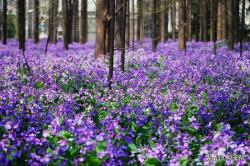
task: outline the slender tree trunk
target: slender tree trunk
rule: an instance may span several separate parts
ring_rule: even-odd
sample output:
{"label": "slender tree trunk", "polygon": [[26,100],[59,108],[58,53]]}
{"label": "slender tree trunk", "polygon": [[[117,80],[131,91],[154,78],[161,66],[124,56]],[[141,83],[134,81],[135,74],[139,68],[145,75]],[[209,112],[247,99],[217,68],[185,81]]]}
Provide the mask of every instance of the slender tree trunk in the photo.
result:
{"label": "slender tree trunk", "polygon": [[241,27],[240,42],[240,56],[243,57],[243,43],[245,32],[245,4],[246,4],[245,0],[242,0],[242,4],[241,19]]}
{"label": "slender tree trunk", "polygon": [[73,0],[68,0],[68,17],[67,15],[68,19],[68,25],[67,23],[68,29],[68,34],[67,32],[68,42],[71,43],[72,43],[73,33]]}
{"label": "slender tree trunk", "polygon": [[48,30],[49,28],[48,32],[49,36],[48,34],[49,43],[51,43],[55,44],[57,41],[57,23],[58,7],[58,0],[50,0],[49,3],[49,23]]}
{"label": "slender tree trunk", "polygon": [[53,43],[57,43],[57,30],[58,16],[59,1],[60,0],[54,0],[54,4],[53,17],[53,36],[52,41]]}
{"label": "slender tree trunk", "polygon": [[122,34],[122,44],[121,59],[121,70],[124,71],[125,71],[125,53],[126,39],[125,41],[126,33],[126,14],[127,4],[127,0],[123,0],[124,5],[122,10],[123,16],[122,20],[123,19]]}
{"label": "slender tree trunk", "polygon": [[40,11],[39,6],[39,0],[34,0],[34,9],[33,24],[33,41],[35,44],[39,43],[39,16],[40,12],[39,9]]}
{"label": "slender tree trunk", "polygon": [[108,13],[107,4],[107,0],[96,0],[96,49],[95,58],[101,57],[100,56],[105,54],[105,45],[106,47],[105,41],[106,43],[105,36],[105,30]]}
{"label": "slender tree trunk", "polygon": [[86,43],[87,39],[87,21],[88,23],[87,18],[87,0],[81,0],[81,15],[80,22],[81,26],[80,37],[80,43],[82,44]]}
{"label": "slender tree trunk", "polygon": [[178,46],[180,51],[181,51],[185,50],[186,46],[185,33],[185,9],[186,11],[185,6],[185,0],[179,0],[179,15],[178,13],[179,19],[179,25],[178,40]]}
{"label": "slender tree trunk", "polygon": [[218,0],[218,14],[217,18],[218,16],[217,27],[217,40],[222,40],[223,39],[222,36],[222,0]]}
{"label": "slender tree trunk", "polygon": [[234,40],[237,44],[239,41],[239,35],[240,31],[239,33],[240,21],[239,23],[240,19],[239,10],[240,10],[239,6],[240,2],[239,0],[234,0],[234,31],[235,29],[234,34],[235,34],[234,37],[235,39]]}
{"label": "slender tree trunk", "polygon": [[191,41],[192,41],[192,0],[188,0],[188,40]]}
{"label": "slender tree trunk", "polygon": [[216,19],[217,7],[217,3],[216,1],[218,0],[210,0],[211,5],[211,9],[210,24],[210,35],[211,33],[210,37],[210,41],[216,41]]}
{"label": "slender tree trunk", "polygon": [[134,0],[132,0],[132,48],[134,52],[135,47],[134,43],[135,39],[134,40],[135,36],[135,18],[134,14],[135,16],[134,4]]}
{"label": "slender tree trunk", "polygon": [[116,26],[115,31],[115,47],[118,48],[122,48],[122,39],[123,33],[122,35],[123,17],[123,13],[121,9],[119,11],[119,9],[123,4],[123,0],[116,0],[116,11],[118,11],[118,13],[116,15],[115,24],[116,24],[115,28]]}
{"label": "slender tree trunk", "polygon": [[110,4],[109,15],[112,17],[109,23],[109,41],[110,45],[109,50],[109,69],[108,78],[109,88],[111,89],[113,73],[114,57],[114,39],[115,23],[115,0],[110,0]]}
{"label": "slender tree trunk", "polygon": [[176,38],[176,1],[175,0],[171,0],[171,19],[172,33],[172,38],[175,42]]}
{"label": "slender tree trunk", "polygon": [[7,0],[3,0],[3,23],[2,27],[3,37],[2,43],[5,44],[7,44]]}
{"label": "slender tree trunk", "polygon": [[126,13],[127,11],[126,18],[127,16],[126,30],[126,47],[130,47],[130,0],[127,1],[127,6]]}
{"label": "slender tree trunk", "polygon": [[68,17],[68,0],[63,0],[62,2],[62,6],[63,22],[63,37],[64,45],[64,49],[68,50],[69,46],[68,48],[69,41],[67,40],[69,39],[68,36],[69,31],[68,30],[68,26],[69,22]]}
{"label": "slender tree trunk", "polygon": [[154,0],[153,3],[153,11],[156,11],[153,14],[153,18],[152,33],[152,50],[155,52],[160,38],[159,35],[160,28],[158,27],[160,27],[159,22],[160,22],[159,18],[159,14],[158,13],[160,12],[156,12],[159,8],[160,4],[160,0]]}
{"label": "slender tree trunk", "polygon": [[165,7],[166,9],[164,1],[166,0],[160,0],[159,4],[160,3],[159,7],[160,5],[160,15],[159,13],[160,17],[160,41],[163,42],[165,41]]}
{"label": "slender tree trunk", "polygon": [[222,0],[222,39],[226,40],[227,38],[227,28],[228,30],[227,23],[227,0]]}
{"label": "slender tree trunk", "polygon": [[233,50],[234,48],[234,15],[233,17],[234,9],[234,0],[229,0],[227,1],[228,5],[228,29],[229,29],[228,32],[228,46],[230,50]]}
{"label": "slender tree trunk", "polygon": [[138,22],[137,27],[137,38],[140,42],[141,44],[144,37],[144,22],[143,7],[143,0],[138,0],[137,3],[138,11],[137,24]]}
{"label": "slender tree trunk", "polygon": [[[2,16],[3,14],[2,9],[0,9],[0,39],[2,42]],[[1,5],[2,4],[2,0],[0,0]]]}
{"label": "slender tree trunk", "polygon": [[79,1],[77,0],[73,0],[73,38],[74,42],[79,42]]}
{"label": "slender tree trunk", "polygon": [[18,35],[19,45],[19,49],[22,49],[24,53],[25,47],[25,0],[17,0],[17,8],[18,14],[17,12],[18,20]]}
{"label": "slender tree trunk", "polygon": [[169,0],[165,0],[164,2],[165,6],[165,16],[164,14],[165,18],[163,19],[165,19],[164,23],[165,23],[164,27],[165,25],[165,30],[164,35],[165,33],[164,41],[167,41],[168,40],[169,30],[168,32],[169,28],[168,30],[169,18],[168,19],[169,15]]}

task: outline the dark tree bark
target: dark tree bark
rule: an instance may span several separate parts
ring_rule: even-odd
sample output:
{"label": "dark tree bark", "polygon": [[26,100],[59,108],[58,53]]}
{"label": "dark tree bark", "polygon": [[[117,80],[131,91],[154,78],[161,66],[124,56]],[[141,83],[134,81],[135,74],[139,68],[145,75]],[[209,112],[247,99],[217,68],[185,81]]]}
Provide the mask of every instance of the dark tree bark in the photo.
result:
{"label": "dark tree bark", "polygon": [[22,49],[24,53],[25,47],[25,0],[17,0],[17,8],[18,24],[18,35],[19,45],[19,49]]}
{"label": "dark tree bark", "polygon": [[203,41],[208,41],[208,32],[207,25],[208,27],[207,22],[207,0],[202,0],[200,3],[200,40]]}
{"label": "dark tree bark", "polygon": [[165,20],[164,25],[165,23],[164,27],[165,25],[165,35],[164,40],[167,41],[169,36],[168,37],[169,33],[168,29],[169,30],[168,28],[169,20],[168,15],[169,17],[169,0],[164,0],[165,8],[165,16],[164,14],[165,19],[164,17]]}
{"label": "dark tree bark", "polygon": [[34,0],[34,9],[33,24],[33,41],[35,44],[39,43],[39,16],[40,12],[39,9],[40,11],[39,6],[39,0]]}
{"label": "dark tree bark", "polygon": [[68,50],[69,47],[68,46],[69,43],[68,38],[69,40],[68,35],[69,32],[68,27],[69,22],[68,17],[68,0],[63,0],[62,2],[62,6],[63,22],[63,35],[64,49]]}
{"label": "dark tree bark", "polygon": [[160,27],[159,12],[156,12],[160,5],[160,0],[154,0],[153,3],[153,11],[156,11],[154,12],[153,13],[153,17],[152,32],[152,49],[155,53],[157,46],[157,45],[159,41],[160,37],[159,38],[160,34]]}
{"label": "dark tree bark", "polygon": [[210,24],[210,35],[211,33],[210,37],[210,41],[216,41],[216,23],[217,19],[216,21],[217,7],[217,0],[210,0],[211,4],[211,9]]}
{"label": "dark tree bark", "polygon": [[68,29],[68,34],[67,32],[68,42],[71,43],[72,43],[73,31],[73,0],[67,0],[68,2],[68,17],[67,15],[68,19],[68,25],[67,23]]}
{"label": "dark tree bark", "polygon": [[186,9],[185,5],[185,3],[186,5],[185,0],[179,0],[179,15],[178,13],[179,17],[179,25],[178,40],[178,47],[180,51],[181,51],[185,50],[186,46],[185,33],[185,21],[186,23],[185,19],[186,21],[185,16],[185,7]]}
{"label": "dark tree bark", "polygon": [[132,26],[131,24],[132,28],[132,32],[131,30],[132,36],[132,40],[131,38],[132,42],[132,48],[134,52],[135,47],[134,43],[135,39],[135,18],[134,14],[135,16],[134,4],[134,0],[132,0]]}
{"label": "dark tree bark", "polygon": [[111,89],[113,73],[114,57],[114,40],[115,24],[115,0],[110,0],[110,3],[109,14],[111,17],[111,18],[109,22],[109,44],[110,42],[109,49],[109,69],[108,78],[109,88]]}
{"label": "dark tree bark", "polygon": [[165,4],[164,0],[160,0],[159,4],[160,3],[158,10],[160,11],[159,16],[160,14],[160,41],[163,42],[165,41]]}
{"label": "dark tree bark", "polygon": [[137,0],[138,15],[137,18],[137,41],[138,39],[141,43],[144,37],[144,22],[143,7],[143,0]]}
{"label": "dark tree bark", "polygon": [[73,0],[73,38],[74,42],[79,42],[79,4],[78,0]]}
{"label": "dark tree bark", "polygon": [[245,32],[245,4],[246,4],[245,0],[242,0],[242,4],[241,19],[241,27],[240,42],[240,56],[243,57],[243,43]]}
{"label": "dark tree bark", "polygon": [[228,5],[228,11],[227,9],[228,17],[228,29],[227,27],[228,31],[228,46],[230,50],[233,50],[234,48],[234,27],[233,29],[234,25],[234,15],[233,17],[234,9],[234,0],[229,0],[227,1]]}
{"label": "dark tree bark", "polygon": [[3,44],[7,44],[7,0],[3,0],[3,20],[2,31],[2,35],[3,37],[2,42]]}
{"label": "dark tree bark", "polygon": [[188,24],[188,40],[191,41],[192,39],[192,0],[188,0],[188,4],[187,2],[188,6],[187,9],[188,7],[188,22],[187,20]]}
{"label": "dark tree bark", "polygon": [[81,0],[81,12],[80,25],[81,23],[80,30],[81,28],[80,33],[80,43],[82,44],[86,43],[87,39],[87,0]]}
{"label": "dark tree bark", "polygon": [[126,16],[127,21],[126,26],[126,47],[130,47],[130,0],[127,1]]}
{"label": "dark tree bark", "polygon": [[222,11],[221,9],[222,13],[222,39],[226,40],[227,38],[227,33],[228,35],[227,30],[228,30],[227,21],[227,0],[222,0]]}
{"label": "dark tree bark", "polygon": [[122,9],[120,9],[123,4],[123,0],[116,0],[116,11],[118,11],[116,15],[115,24],[116,24],[115,27],[116,27],[115,30],[115,47],[118,48],[122,48],[122,37],[123,33],[122,35],[123,18],[123,14]]}
{"label": "dark tree bark", "polygon": [[176,38],[176,1],[175,0],[171,0],[171,19],[172,33],[172,38],[175,42]]}
{"label": "dark tree bark", "polygon": [[239,41],[239,35],[240,31],[239,33],[240,21],[240,15],[239,10],[240,10],[239,6],[240,2],[239,0],[234,0],[234,40],[237,44]]}
{"label": "dark tree bark", "polygon": [[127,0],[123,0],[124,5],[122,11],[123,15],[123,19],[122,34],[122,41],[121,46],[122,44],[121,59],[121,70],[124,71],[125,71],[125,54],[126,40],[125,41],[126,33],[126,14],[127,4]]}
{"label": "dark tree bark", "polygon": [[49,43],[51,43],[55,44],[57,40],[57,23],[58,7],[58,0],[50,0],[49,3],[49,16],[48,37]]}
{"label": "dark tree bark", "polygon": [[100,56],[105,54],[106,40],[105,36],[106,30],[105,32],[106,27],[108,14],[107,3],[108,0],[96,0],[96,47],[95,58],[101,57]]}

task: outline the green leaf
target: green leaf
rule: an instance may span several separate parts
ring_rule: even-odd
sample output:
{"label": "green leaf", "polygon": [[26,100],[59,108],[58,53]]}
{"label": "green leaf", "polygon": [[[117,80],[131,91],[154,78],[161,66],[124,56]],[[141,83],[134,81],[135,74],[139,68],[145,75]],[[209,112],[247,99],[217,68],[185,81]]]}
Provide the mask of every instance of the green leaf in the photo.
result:
{"label": "green leaf", "polygon": [[170,105],[170,111],[174,112],[178,109],[178,105],[174,102],[171,102]]}
{"label": "green leaf", "polygon": [[137,149],[136,145],[133,143],[129,143],[131,144],[128,144],[129,149],[130,147],[131,152],[135,152]]}
{"label": "green leaf", "polygon": [[224,160],[220,160],[216,162],[215,166],[225,166],[225,161]]}
{"label": "green leaf", "polygon": [[71,138],[72,136],[70,135],[72,134],[67,131],[61,131],[59,134],[62,138],[67,139]]}
{"label": "green leaf", "polygon": [[161,164],[158,159],[154,158],[147,158],[144,163],[144,166],[160,166]]}
{"label": "green leaf", "polygon": [[98,142],[95,149],[97,153],[102,152],[106,147],[106,142],[104,141],[100,141],[102,142]]}
{"label": "green leaf", "polygon": [[35,88],[38,89],[44,89],[44,83],[42,82],[38,82],[35,84]]}
{"label": "green leaf", "polygon": [[185,157],[183,158],[179,161],[179,166],[188,166],[189,162]]}
{"label": "green leaf", "polygon": [[94,155],[90,155],[86,158],[85,163],[89,166],[100,166],[101,164],[101,160],[99,159]]}

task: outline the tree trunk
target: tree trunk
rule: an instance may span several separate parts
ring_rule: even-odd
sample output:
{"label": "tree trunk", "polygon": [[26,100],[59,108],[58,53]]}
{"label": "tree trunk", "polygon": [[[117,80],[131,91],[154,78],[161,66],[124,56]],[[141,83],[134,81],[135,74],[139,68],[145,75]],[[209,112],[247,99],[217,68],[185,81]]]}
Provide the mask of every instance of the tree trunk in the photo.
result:
{"label": "tree trunk", "polygon": [[116,24],[115,27],[116,27],[115,30],[115,47],[118,48],[122,48],[122,30],[123,26],[122,28],[123,24],[123,14],[121,6],[123,5],[123,0],[116,0],[116,11],[118,11],[119,9],[119,11],[116,15],[115,24]]}
{"label": "tree trunk", "polygon": [[208,0],[202,0],[200,3],[200,40],[203,41],[208,41],[208,37],[207,22],[207,3],[206,1]]}
{"label": "tree trunk", "polygon": [[127,0],[123,0],[124,6],[121,8],[123,8],[122,10],[123,16],[122,20],[123,19],[122,31],[122,35],[121,39],[122,37],[122,41],[121,45],[122,43],[121,59],[121,70],[124,71],[125,71],[125,53],[126,39],[125,41],[126,33],[126,14],[127,4]]}
{"label": "tree trunk", "polygon": [[245,0],[242,0],[242,5],[241,20],[241,27],[240,42],[240,56],[243,57],[243,43],[245,32]]}
{"label": "tree trunk", "polygon": [[128,0],[127,3],[126,15],[127,19],[126,28],[126,47],[130,47],[130,0]]}
{"label": "tree trunk", "polygon": [[210,41],[216,41],[216,21],[217,5],[217,1],[215,0],[210,0],[211,4],[211,9],[210,24]]}
{"label": "tree trunk", "polygon": [[108,15],[107,2],[109,0],[96,0],[96,48],[95,57],[97,58],[101,56],[102,55],[104,55],[105,49],[106,44],[104,43],[106,42],[105,37],[105,33],[106,19]]}
{"label": "tree trunk", "polygon": [[68,0],[63,0],[62,2],[62,6],[63,22],[63,37],[64,45],[64,49],[68,50],[69,47],[68,46],[69,43],[68,38],[69,40],[68,35],[69,32],[68,27],[69,22],[68,17]]}
{"label": "tree trunk", "polygon": [[[109,41],[110,45],[109,50],[109,69],[108,78],[109,88],[111,89],[113,73],[114,57],[114,39],[115,23],[115,0],[110,0],[110,3],[109,14],[111,17],[111,19],[109,23]],[[104,0],[100,0],[102,1]]]}
{"label": "tree trunk", "polygon": [[172,33],[172,38],[175,42],[176,38],[176,1],[175,0],[171,0],[171,19]]}
{"label": "tree trunk", "polygon": [[58,7],[58,0],[50,0],[49,3],[49,23],[48,30],[49,28],[48,33],[49,43],[51,43],[55,44],[57,39],[57,23]]}
{"label": "tree trunk", "polygon": [[227,28],[228,30],[227,23],[227,0],[222,0],[222,39],[226,40],[227,38]]}
{"label": "tree trunk", "polygon": [[218,16],[217,27],[217,40],[222,40],[223,39],[222,36],[222,0],[218,0],[218,14],[217,18]]}
{"label": "tree trunk", "polygon": [[229,0],[227,1],[228,5],[228,11],[227,9],[228,13],[227,11],[228,15],[228,28],[226,29],[230,29],[228,31],[228,46],[230,50],[233,50],[234,48],[234,15],[233,17],[234,9],[234,0]]}
{"label": "tree trunk", "polygon": [[178,46],[180,51],[181,51],[185,50],[186,46],[185,35],[185,0],[179,0],[179,25],[178,40]]}
{"label": "tree trunk", "polygon": [[[158,13],[160,12],[154,12],[153,14],[153,18],[152,33],[152,49],[155,53],[157,46],[157,45],[159,41],[160,37],[159,36],[160,29],[159,26],[160,28],[159,22],[160,22],[159,18],[159,14]],[[159,8],[160,4],[160,0],[154,0],[153,3],[153,11],[157,11]]]}
{"label": "tree trunk", "polygon": [[73,33],[73,0],[68,0],[68,17],[67,15],[68,19],[68,26],[67,24],[68,28],[68,33],[67,35],[69,44],[70,43],[72,43]]}
{"label": "tree trunk", "polygon": [[137,24],[138,22],[137,26],[138,24],[137,29],[137,38],[140,42],[141,44],[144,37],[144,22],[143,7],[143,0],[138,0],[137,3],[138,11]]}
{"label": "tree trunk", "polygon": [[19,45],[19,49],[25,50],[25,0],[17,0],[17,8],[18,24],[18,35]]}
{"label": "tree trunk", "polygon": [[132,36],[132,48],[134,52],[135,47],[134,42],[135,38],[134,40],[135,36],[135,18],[134,14],[135,16],[134,4],[134,0],[132,0],[132,32],[131,30]]}
{"label": "tree trunk", "polygon": [[240,10],[239,5],[240,1],[236,0],[234,0],[234,31],[235,29],[234,34],[235,34],[234,36],[234,40],[237,44],[239,41],[239,35],[240,31],[239,33],[240,21],[239,23],[240,19],[239,10]]}
{"label": "tree trunk", "polygon": [[188,0],[188,40],[191,41],[192,41],[192,0]]}
{"label": "tree trunk", "polygon": [[77,0],[73,0],[73,38],[74,42],[79,42],[79,1]]}
{"label": "tree trunk", "polygon": [[165,4],[165,2],[164,1],[166,0],[160,0],[160,4],[159,7],[160,5],[160,10],[158,9],[160,12],[159,16],[160,14],[160,41],[163,42],[165,41],[165,7],[166,9]]}
{"label": "tree trunk", "polygon": [[164,41],[167,41],[168,39],[169,32],[168,29],[169,31],[168,27],[169,21],[168,15],[169,17],[169,0],[165,0],[164,2],[165,6],[165,16],[164,14],[165,18],[164,17],[165,21],[165,23],[164,27],[165,25],[165,30],[164,35],[165,33]]}
{"label": "tree trunk", "polygon": [[3,0],[3,20],[2,25],[3,23],[2,27],[2,31],[3,35],[2,33],[3,37],[2,42],[4,45],[7,44],[7,0]]}
{"label": "tree trunk", "polygon": [[40,12],[39,9],[40,11],[39,6],[39,0],[34,0],[34,9],[33,24],[33,41],[35,44],[39,43],[39,16]]}
{"label": "tree trunk", "polygon": [[81,15],[80,22],[81,26],[80,37],[80,43],[82,44],[86,43],[87,39],[87,21],[88,23],[87,18],[87,0],[81,0]]}

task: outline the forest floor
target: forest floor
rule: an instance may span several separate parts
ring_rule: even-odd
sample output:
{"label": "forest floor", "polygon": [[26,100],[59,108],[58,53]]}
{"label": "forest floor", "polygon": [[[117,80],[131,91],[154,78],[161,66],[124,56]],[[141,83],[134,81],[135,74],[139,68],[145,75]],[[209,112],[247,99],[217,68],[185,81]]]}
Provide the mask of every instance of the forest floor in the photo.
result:
{"label": "forest floor", "polygon": [[[161,165],[185,165],[199,163],[206,165],[217,165],[233,164],[242,165],[250,162],[250,47],[250,42],[244,45],[243,57],[241,59],[238,45],[231,53],[222,42],[217,44],[217,54],[214,56],[212,43],[188,43],[186,53],[177,51],[177,42],[160,43],[157,50],[154,54],[149,43],[132,50],[128,50],[126,54],[126,72],[121,72],[119,68],[119,52],[115,54],[115,67],[112,87],[111,91],[107,86],[108,60],[94,59],[94,43],[89,41],[86,45],[72,44],[68,51],[64,51],[62,41],[55,45],[49,44],[48,54],[44,54],[45,46],[45,40],[36,46],[27,40],[25,56],[18,50],[18,45],[16,41],[10,40],[7,46],[0,45],[0,165],[122,165],[144,165],[148,166]],[[25,59],[30,68],[30,71],[25,64]]]}

